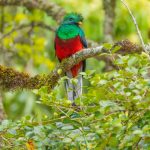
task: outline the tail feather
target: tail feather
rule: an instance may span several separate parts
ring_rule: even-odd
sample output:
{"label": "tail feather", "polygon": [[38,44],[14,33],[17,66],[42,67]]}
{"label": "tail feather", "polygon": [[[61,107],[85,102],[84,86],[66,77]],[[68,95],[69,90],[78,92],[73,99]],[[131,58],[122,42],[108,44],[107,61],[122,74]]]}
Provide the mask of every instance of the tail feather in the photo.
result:
{"label": "tail feather", "polygon": [[[65,84],[67,92],[68,98],[69,100],[73,101],[77,98],[82,95],[82,91],[83,77],[81,76],[77,76],[79,77],[76,77],[78,81],[77,84],[73,84],[69,81],[71,80],[67,80]],[[67,71],[69,72],[66,72],[66,74],[69,79],[73,78],[71,71]]]}

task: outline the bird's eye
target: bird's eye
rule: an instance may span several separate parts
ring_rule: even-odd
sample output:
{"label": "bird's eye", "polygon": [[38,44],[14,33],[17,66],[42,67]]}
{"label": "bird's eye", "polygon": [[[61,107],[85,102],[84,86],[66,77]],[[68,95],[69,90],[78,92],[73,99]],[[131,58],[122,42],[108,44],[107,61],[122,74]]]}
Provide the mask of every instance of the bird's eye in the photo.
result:
{"label": "bird's eye", "polygon": [[74,18],[69,18],[70,21],[74,20],[72,19]]}

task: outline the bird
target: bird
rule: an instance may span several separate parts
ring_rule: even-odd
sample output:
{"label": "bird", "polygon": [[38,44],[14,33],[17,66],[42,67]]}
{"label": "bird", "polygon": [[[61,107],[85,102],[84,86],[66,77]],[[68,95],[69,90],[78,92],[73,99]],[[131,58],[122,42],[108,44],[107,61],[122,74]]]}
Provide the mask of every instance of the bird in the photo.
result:
{"label": "bird", "polygon": [[[72,12],[65,15],[62,21],[57,29],[55,33],[55,41],[54,39],[55,47],[55,53],[57,57],[60,62],[64,59],[65,59],[82,50],[88,47],[84,32],[82,28],[80,26],[83,22],[83,17],[81,14]],[[68,97],[69,100],[73,102],[74,102],[74,100],[82,95],[83,77],[83,76],[78,74],[81,72],[84,72],[85,70],[86,65],[86,61],[84,60],[73,66],[70,70],[66,72],[66,76],[70,79],[65,81],[65,85]],[[71,81],[71,79],[76,78],[77,83],[75,84],[74,85]]]}

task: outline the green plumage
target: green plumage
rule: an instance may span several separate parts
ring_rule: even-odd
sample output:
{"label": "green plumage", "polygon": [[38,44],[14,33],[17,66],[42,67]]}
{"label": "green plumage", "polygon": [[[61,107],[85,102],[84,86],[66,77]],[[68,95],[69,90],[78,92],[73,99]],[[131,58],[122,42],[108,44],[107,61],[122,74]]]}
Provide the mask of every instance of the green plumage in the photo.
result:
{"label": "green plumage", "polygon": [[67,23],[70,19],[71,17],[72,19],[73,20],[77,22],[82,21],[83,21],[83,18],[81,14],[75,13],[69,13],[66,15],[65,16],[63,20],[63,22],[64,24],[67,20]]}
{"label": "green plumage", "polygon": [[77,25],[79,21],[80,22],[84,21],[83,20],[83,17],[79,14],[75,13],[72,13],[68,14],[65,16],[63,21],[57,31],[56,34],[58,37],[64,40],[70,39],[75,37],[79,35],[81,37],[85,36],[84,35],[84,33],[81,28]]}
{"label": "green plumage", "polygon": [[77,26],[72,24],[73,25],[69,25],[63,24],[58,28],[56,35],[57,34],[58,37],[65,40],[73,38],[79,35],[79,36],[83,37],[81,36],[84,36],[84,33],[81,28]]}

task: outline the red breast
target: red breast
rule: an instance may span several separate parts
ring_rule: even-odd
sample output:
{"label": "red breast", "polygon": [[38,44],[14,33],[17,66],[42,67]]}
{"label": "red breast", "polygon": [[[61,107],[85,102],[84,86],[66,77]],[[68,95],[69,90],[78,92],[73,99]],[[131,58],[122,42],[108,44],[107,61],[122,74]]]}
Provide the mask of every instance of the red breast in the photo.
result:
{"label": "red breast", "polygon": [[[67,39],[68,40],[63,40],[56,36],[55,41],[56,56],[60,59],[58,60],[61,60],[70,56],[79,51],[83,49],[83,46],[80,39],[80,36],[76,36],[75,38]],[[73,77],[77,76],[79,68],[81,67],[82,63],[81,61],[80,63],[71,68],[71,70]]]}

